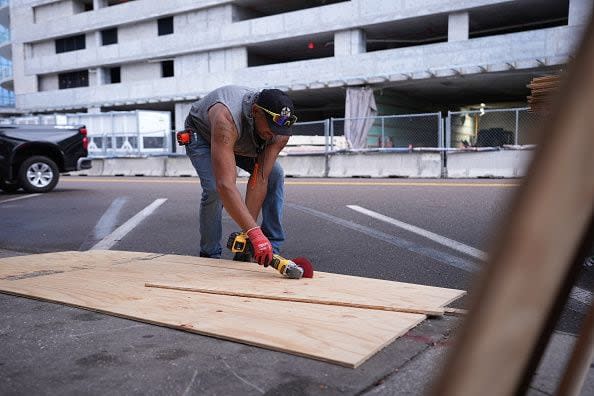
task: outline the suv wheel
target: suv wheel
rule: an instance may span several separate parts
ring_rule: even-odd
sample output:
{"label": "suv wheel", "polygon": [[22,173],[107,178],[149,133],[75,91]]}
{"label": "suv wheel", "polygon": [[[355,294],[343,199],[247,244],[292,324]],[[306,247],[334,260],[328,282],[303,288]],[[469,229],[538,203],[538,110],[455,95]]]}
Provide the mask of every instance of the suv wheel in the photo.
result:
{"label": "suv wheel", "polygon": [[59,171],[57,166],[54,161],[44,156],[34,156],[25,160],[22,164],[19,171],[19,181],[23,189],[30,193],[42,193],[51,191],[57,185],[59,178]]}
{"label": "suv wheel", "polygon": [[7,193],[13,193],[17,191],[20,187],[20,185],[19,184],[15,184],[9,183],[2,179],[0,179],[0,190],[1,190]]}

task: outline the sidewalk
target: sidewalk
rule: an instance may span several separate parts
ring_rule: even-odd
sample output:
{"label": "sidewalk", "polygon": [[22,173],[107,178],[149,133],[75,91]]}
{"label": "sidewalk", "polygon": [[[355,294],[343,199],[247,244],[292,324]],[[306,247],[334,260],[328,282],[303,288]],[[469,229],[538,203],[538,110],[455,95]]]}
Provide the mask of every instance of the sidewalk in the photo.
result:
{"label": "sidewalk", "polygon": [[[415,395],[422,394],[430,385],[431,380],[438,371],[449,349],[447,345],[437,345],[418,354],[400,370],[396,372],[388,378],[380,385],[363,394],[367,396]],[[574,335],[562,332],[555,332],[533,380],[527,395],[532,396],[551,395],[555,393],[559,381],[576,339]],[[594,395],[594,365],[592,365],[587,376],[581,395],[586,396]],[[425,384],[423,388],[418,388],[419,384]]]}

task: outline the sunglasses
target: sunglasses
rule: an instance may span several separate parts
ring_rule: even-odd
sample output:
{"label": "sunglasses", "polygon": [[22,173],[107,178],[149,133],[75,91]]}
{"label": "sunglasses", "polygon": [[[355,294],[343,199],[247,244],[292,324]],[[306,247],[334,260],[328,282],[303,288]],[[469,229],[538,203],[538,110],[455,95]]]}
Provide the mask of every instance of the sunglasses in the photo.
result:
{"label": "sunglasses", "polygon": [[255,106],[259,108],[271,116],[274,123],[279,126],[289,127],[293,125],[297,121],[297,117],[293,115],[291,116],[284,116],[273,112],[267,109],[256,104]]}

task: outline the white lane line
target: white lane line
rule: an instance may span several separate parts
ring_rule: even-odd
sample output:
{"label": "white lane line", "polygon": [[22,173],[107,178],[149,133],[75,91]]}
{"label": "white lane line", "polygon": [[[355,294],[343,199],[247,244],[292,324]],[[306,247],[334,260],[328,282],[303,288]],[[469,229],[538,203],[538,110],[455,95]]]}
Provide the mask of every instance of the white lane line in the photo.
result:
{"label": "white lane line", "polygon": [[445,246],[481,260],[485,260],[488,256],[485,252],[459,242],[415,226],[392,218],[381,214],[356,205],[347,205],[348,208],[371,217],[385,222],[391,224],[408,231],[419,235]]}
{"label": "white lane line", "polygon": [[168,199],[161,198],[156,200],[122,225],[91,248],[90,250],[108,250],[121,240],[131,231],[137,226],[146,218],[152,214],[152,213]]}
{"label": "white lane line", "polygon": [[[348,208],[394,225],[432,240],[438,243],[476,258],[483,260],[487,260],[487,254],[482,251],[461,243],[417,227],[394,219],[356,205],[347,205]],[[593,293],[575,285],[570,292],[570,298],[588,307],[593,302]],[[581,306],[573,309],[583,313],[587,312]],[[462,268],[460,265],[456,267]]]}
{"label": "white lane line", "polygon": [[112,232],[115,226],[117,219],[117,217],[122,208],[127,201],[127,198],[123,197],[118,197],[112,202],[110,206],[100,219],[96,225],[94,229],[94,234],[95,240],[100,240]]}
{"label": "white lane line", "polygon": [[36,194],[31,194],[17,197],[4,200],[0,201],[0,204],[19,200],[26,199],[38,196],[43,194],[38,193]]}
{"label": "white lane line", "polygon": [[592,303],[593,297],[591,292],[577,286],[574,286],[570,293],[570,298],[571,298],[588,306]]}
{"label": "white lane line", "polygon": [[285,203],[286,207],[295,209],[355,231],[362,233],[366,235],[406,250],[431,258],[435,260],[471,273],[476,272],[481,268],[475,263],[463,258],[447,253],[442,250],[438,250],[418,244],[414,242],[388,234],[382,232],[335,216],[293,203]]}

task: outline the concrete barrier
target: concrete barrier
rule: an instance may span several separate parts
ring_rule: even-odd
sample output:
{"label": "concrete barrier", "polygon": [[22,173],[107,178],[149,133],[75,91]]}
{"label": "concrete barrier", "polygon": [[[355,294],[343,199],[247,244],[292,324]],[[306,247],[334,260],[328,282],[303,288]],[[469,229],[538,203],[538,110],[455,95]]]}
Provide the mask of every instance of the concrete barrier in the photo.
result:
{"label": "concrete barrier", "polygon": [[326,163],[324,154],[313,154],[311,155],[307,155],[285,156],[279,157],[278,161],[282,166],[286,176],[291,177],[324,177],[325,173],[325,163]]}
{"label": "concrete barrier", "polygon": [[197,176],[197,173],[188,157],[184,155],[185,156],[178,156],[166,157],[164,165],[165,165],[164,174],[166,176],[180,176],[184,177],[191,176]]}
{"label": "concrete barrier", "polygon": [[332,155],[329,160],[329,177],[401,177],[424,178],[437,178],[441,177],[441,153],[382,153],[374,152],[372,153],[343,153]]}
{"label": "concrete barrier", "polygon": [[111,158],[103,160],[103,176],[165,176],[165,161],[166,157],[146,157],[144,158]]}
{"label": "concrete barrier", "polygon": [[92,168],[83,170],[76,172],[69,172],[68,174],[72,175],[89,176],[101,176],[103,173],[103,159],[92,159]]}
{"label": "concrete barrier", "polygon": [[[385,152],[368,152],[352,153],[344,152],[328,156],[328,177],[399,177],[422,178],[440,178],[442,174],[441,154],[437,152],[407,152],[403,153]],[[534,150],[500,150],[498,151],[472,152],[451,152],[447,154],[447,178],[469,178],[486,177],[511,178],[524,176]],[[196,177],[196,172],[187,156],[127,158],[93,158],[91,169],[69,173],[73,175],[102,176],[191,176]],[[325,177],[326,157],[322,154],[311,154],[309,155],[293,155],[278,157],[287,177]],[[243,177],[250,176],[238,168],[238,176]]]}
{"label": "concrete barrier", "polygon": [[532,150],[501,150],[497,151],[477,152],[451,152],[447,154],[447,178],[475,178],[482,177],[505,178],[521,177],[525,175],[534,151]]}

